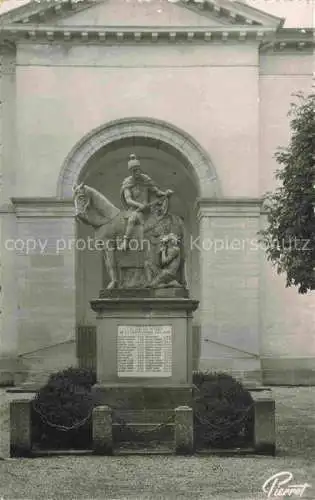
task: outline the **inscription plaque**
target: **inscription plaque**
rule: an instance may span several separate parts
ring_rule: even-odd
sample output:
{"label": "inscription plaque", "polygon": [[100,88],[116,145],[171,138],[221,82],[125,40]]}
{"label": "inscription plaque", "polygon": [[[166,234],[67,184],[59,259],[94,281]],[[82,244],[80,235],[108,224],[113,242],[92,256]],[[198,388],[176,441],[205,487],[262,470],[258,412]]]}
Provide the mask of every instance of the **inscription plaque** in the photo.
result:
{"label": "inscription plaque", "polygon": [[119,377],[171,377],[172,373],[172,327],[168,325],[144,326],[130,325],[123,325],[118,326],[117,349],[117,372]]}

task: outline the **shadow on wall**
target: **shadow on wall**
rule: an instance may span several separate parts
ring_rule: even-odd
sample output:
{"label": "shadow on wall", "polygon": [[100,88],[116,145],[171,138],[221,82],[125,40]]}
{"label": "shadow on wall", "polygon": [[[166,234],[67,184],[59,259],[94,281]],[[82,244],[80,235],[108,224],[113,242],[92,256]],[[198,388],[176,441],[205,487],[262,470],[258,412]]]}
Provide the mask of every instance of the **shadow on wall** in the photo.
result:
{"label": "shadow on wall", "polygon": [[19,385],[23,383],[41,385],[45,383],[50,374],[70,366],[77,366],[76,349],[76,343],[74,339],[62,342],[19,355],[14,377],[14,385]]}

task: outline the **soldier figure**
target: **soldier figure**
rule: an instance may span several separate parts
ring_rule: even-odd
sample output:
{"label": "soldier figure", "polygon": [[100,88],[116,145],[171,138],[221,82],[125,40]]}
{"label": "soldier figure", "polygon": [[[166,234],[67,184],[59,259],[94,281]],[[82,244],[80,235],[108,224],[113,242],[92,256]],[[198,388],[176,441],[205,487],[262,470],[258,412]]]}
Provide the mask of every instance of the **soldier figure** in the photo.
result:
{"label": "soldier figure", "polygon": [[174,193],[172,190],[162,191],[156,186],[150,177],[142,172],[140,167],[140,163],[134,154],[131,154],[128,163],[128,170],[130,171],[131,175],[125,178],[122,184],[121,191],[121,201],[124,208],[128,214],[128,221],[124,237],[123,248],[127,250],[129,240],[135,226],[139,224],[143,228],[144,220],[144,211],[149,208],[150,203],[152,203],[152,194],[156,197],[167,197]]}

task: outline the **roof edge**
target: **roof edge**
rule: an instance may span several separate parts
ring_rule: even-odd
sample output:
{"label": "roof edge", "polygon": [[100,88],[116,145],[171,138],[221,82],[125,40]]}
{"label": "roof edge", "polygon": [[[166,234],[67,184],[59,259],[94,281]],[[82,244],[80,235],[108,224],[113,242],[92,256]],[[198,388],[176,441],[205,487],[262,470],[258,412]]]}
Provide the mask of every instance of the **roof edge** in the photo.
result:
{"label": "roof edge", "polygon": [[[105,0],[47,0],[42,3],[38,0],[31,0],[30,2],[22,6],[13,9],[0,15],[0,24],[9,24],[29,21],[34,22],[34,17],[38,16],[42,16],[41,23],[45,12],[53,11],[57,18],[68,16],[89,8]],[[275,16],[236,0],[176,0],[174,1],[184,7],[197,6],[201,16],[203,15],[202,11],[206,9],[219,15],[230,17],[231,20],[237,17],[243,17],[248,24],[260,24],[265,27],[271,25],[283,26],[285,19]],[[170,2],[175,0],[168,0]]]}

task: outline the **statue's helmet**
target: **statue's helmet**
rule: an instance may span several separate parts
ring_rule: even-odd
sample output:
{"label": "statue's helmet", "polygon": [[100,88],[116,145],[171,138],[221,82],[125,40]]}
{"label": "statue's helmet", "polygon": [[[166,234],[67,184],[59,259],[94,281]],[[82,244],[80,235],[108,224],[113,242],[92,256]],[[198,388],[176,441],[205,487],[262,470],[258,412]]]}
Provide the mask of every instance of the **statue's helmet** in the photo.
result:
{"label": "statue's helmet", "polygon": [[130,154],[128,164],[128,170],[131,170],[135,168],[140,168],[140,162],[137,158],[135,154]]}

